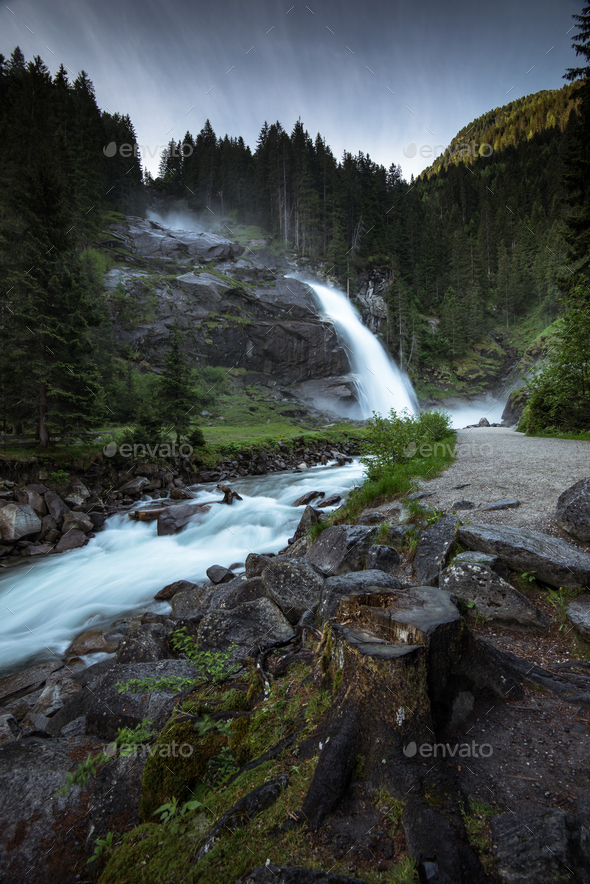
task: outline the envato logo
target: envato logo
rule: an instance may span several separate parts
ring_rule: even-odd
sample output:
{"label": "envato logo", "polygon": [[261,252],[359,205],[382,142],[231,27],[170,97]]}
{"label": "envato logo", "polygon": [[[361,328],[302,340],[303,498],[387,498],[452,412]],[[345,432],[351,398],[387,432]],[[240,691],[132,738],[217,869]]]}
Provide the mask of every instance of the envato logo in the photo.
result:
{"label": "envato logo", "polygon": [[142,145],[125,143],[118,145],[113,141],[103,148],[103,154],[107,157],[111,158],[117,154],[127,158],[133,156],[139,159],[143,159],[145,155],[151,158],[158,156],[162,157],[166,151],[167,156],[177,158],[181,157],[185,158],[192,155],[194,148],[190,143],[175,144],[171,150],[168,145],[157,145],[152,149],[152,145]]}
{"label": "envato logo", "polygon": [[190,758],[195,750],[195,747],[189,743],[177,743],[174,739],[171,743],[144,745],[139,745],[118,747],[116,742],[110,743],[105,749],[105,754],[111,757],[115,757],[118,753],[123,756],[145,756],[167,758]]}
{"label": "envato logo", "polygon": [[424,457],[434,456],[447,453],[455,457],[479,456],[484,457],[490,457],[493,453],[493,446],[488,443],[479,444],[474,442],[468,443],[459,443],[452,446],[447,443],[438,442],[434,443],[422,443],[419,447],[416,442],[411,442],[403,449],[403,453],[406,458],[413,458],[417,456]]}
{"label": "envato logo", "polygon": [[117,454],[126,458],[144,456],[167,458],[180,456],[185,457],[190,457],[194,451],[193,446],[187,443],[182,443],[179,445],[175,442],[171,444],[165,443],[158,443],[154,445],[139,443],[132,444],[127,442],[118,446],[116,442],[112,441],[103,447],[103,454],[107,457],[113,457]]}
{"label": "envato logo", "polygon": [[423,144],[418,147],[415,142],[406,146],[403,150],[404,155],[409,158],[413,158],[418,154],[423,158],[436,158],[442,154],[448,154],[451,159],[456,156],[463,157],[488,157],[492,155],[493,151],[493,147],[487,143],[483,143],[479,145],[474,140],[458,144],[455,146],[450,145],[446,146],[441,144],[436,145],[432,144]]}
{"label": "envato logo", "polygon": [[462,758],[489,758],[493,753],[493,747],[490,743],[478,744],[475,742],[450,745],[451,744],[438,744],[424,743],[419,746],[413,741],[403,746],[403,752],[406,757],[412,758],[418,755],[423,758],[435,758],[439,757],[443,758],[450,757],[454,759],[455,755]]}

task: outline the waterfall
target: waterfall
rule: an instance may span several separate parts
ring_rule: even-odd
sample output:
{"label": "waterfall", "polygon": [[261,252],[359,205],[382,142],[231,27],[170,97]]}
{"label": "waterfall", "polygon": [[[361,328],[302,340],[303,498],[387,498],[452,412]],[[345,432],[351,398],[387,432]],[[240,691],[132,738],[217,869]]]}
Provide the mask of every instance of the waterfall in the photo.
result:
{"label": "waterfall", "polygon": [[401,371],[376,337],[362,322],[358,313],[345,294],[334,288],[303,280],[307,283],[315,295],[324,316],[332,321],[337,330],[341,345],[345,348],[359,391],[358,399],[361,418],[369,418],[374,411],[386,417],[392,408],[398,413],[405,409],[414,414],[420,410],[411,382],[405,373]]}

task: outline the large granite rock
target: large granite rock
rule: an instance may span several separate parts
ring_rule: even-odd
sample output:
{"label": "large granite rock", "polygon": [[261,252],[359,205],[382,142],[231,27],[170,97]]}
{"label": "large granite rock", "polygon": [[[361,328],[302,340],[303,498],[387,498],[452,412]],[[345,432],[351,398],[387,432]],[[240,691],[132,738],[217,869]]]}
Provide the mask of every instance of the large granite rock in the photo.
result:
{"label": "large granite rock", "polygon": [[564,530],[578,539],[586,543],[590,542],[590,477],[581,480],[563,492],[558,499],[556,509],[556,519],[559,526]]}
{"label": "large granite rock", "polygon": [[499,556],[511,569],[520,573],[535,571],[537,577],[552,586],[572,588],[590,585],[590,555],[562,540],[532,530],[484,524],[461,526],[458,533],[459,540],[471,549]]}
{"label": "large granite rock", "polygon": [[566,607],[567,618],[586,640],[590,640],[590,593],[584,593],[584,594],[568,603]]}
{"label": "large granite rock", "polygon": [[176,592],[170,601],[173,617],[179,619],[197,619],[201,618],[208,612],[211,599],[217,587],[212,586],[200,586],[191,584],[190,588]]}
{"label": "large granite rock", "polygon": [[444,567],[448,557],[455,543],[459,521],[454,514],[446,514],[424,530],[420,535],[414,559],[414,567],[416,575],[420,584],[432,586],[438,584],[440,571]]}
{"label": "large granite rock", "polygon": [[17,499],[19,503],[31,506],[33,509],[41,518],[47,514],[47,506],[42,496],[36,491],[29,486],[25,486],[25,487],[16,491]]}
{"label": "large granite rock", "polygon": [[244,250],[242,246],[221,236],[206,232],[199,233],[192,230],[171,229],[163,226],[153,220],[134,219],[126,231],[129,244],[133,252],[150,257],[166,257],[176,259],[189,257],[193,259],[204,258],[208,259],[239,256]]}
{"label": "large granite rock", "polygon": [[390,590],[401,589],[402,585],[398,579],[380,570],[366,570],[328,578],[325,582],[322,589],[318,611],[318,621],[322,624],[333,617],[338,609],[341,600],[346,597],[362,593],[370,593]]}
{"label": "large granite rock", "polygon": [[328,576],[336,576],[353,571],[361,571],[365,566],[366,560],[369,549],[373,542],[377,531],[375,527],[354,525],[341,525],[326,528],[309,549],[305,556],[306,560],[317,567]]}
{"label": "large granite rock", "polygon": [[236,645],[235,656],[243,661],[259,647],[278,641],[285,641],[293,635],[293,628],[277,605],[267,597],[238,605],[230,611],[214,611],[206,615],[201,621],[197,637],[198,645],[214,650],[225,650],[231,645]]}
{"label": "large granite rock", "polygon": [[169,507],[159,514],[157,521],[157,532],[158,536],[166,536],[175,534],[183,528],[190,522],[195,519],[205,517],[207,510],[190,504],[183,504]]}
{"label": "large granite rock", "polygon": [[42,525],[41,520],[31,505],[24,504],[9,503],[0,509],[0,535],[2,540],[6,542],[14,542],[26,537],[40,532]]}
{"label": "large granite rock", "polygon": [[548,618],[522,594],[490,569],[482,565],[467,563],[454,563],[442,573],[441,587],[452,595],[473,603],[475,610],[486,620],[498,622],[511,623],[540,628],[546,628],[549,624]]}
{"label": "large granite rock", "polygon": [[296,624],[304,612],[316,606],[319,602],[324,579],[310,563],[303,560],[281,558],[274,559],[262,572],[262,581],[269,595],[279,607],[291,623]]}
{"label": "large granite rock", "polygon": [[489,822],[497,853],[497,870],[506,884],[554,884],[559,881],[586,882],[590,880],[590,831],[562,809],[552,809],[542,812],[535,811],[507,812],[496,816]]}
{"label": "large granite rock", "polygon": [[75,530],[80,531],[86,534],[93,531],[94,526],[92,521],[88,516],[81,512],[69,512],[64,517],[61,530],[63,535],[67,534],[71,530]]}
{"label": "large granite rock", "polygon": [[400,557],[397,551],[392,547],[382,544],[374,544],[369,549],[366,561],[366,568],[370,569],[380,570],[390,574],[400,565]]}

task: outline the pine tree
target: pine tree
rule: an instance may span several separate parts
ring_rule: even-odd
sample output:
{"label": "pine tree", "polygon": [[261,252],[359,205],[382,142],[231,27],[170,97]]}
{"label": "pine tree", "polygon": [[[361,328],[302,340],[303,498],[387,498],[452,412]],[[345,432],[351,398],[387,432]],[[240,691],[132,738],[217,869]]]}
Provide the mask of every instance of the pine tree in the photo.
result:
{"label": "pine tree", "polygon": [[161,377],[160,390],[161,415],[164,420],[171,424],[170,428],[175,430],[177,443],[180,443],[180,437],[187,434],[191,423],[191,417],[196,406],[196,399],[193,387],[193,372],[184,353],[181,349],[182,338],[180,328],[176,325],[172,330],[170,347],[165,360],[164,372]]}

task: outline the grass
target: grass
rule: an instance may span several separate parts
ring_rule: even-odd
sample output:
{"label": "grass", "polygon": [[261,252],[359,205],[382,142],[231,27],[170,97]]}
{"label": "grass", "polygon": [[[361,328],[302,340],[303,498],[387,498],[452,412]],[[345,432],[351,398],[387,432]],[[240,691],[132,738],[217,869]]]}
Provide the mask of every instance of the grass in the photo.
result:
{"label": "grass", "polygon": [[477,854],[487,875],[491,875],[494,871],[495,863],[491,833],[489,823],[490,819],[498,814],[499,810],[479,800],[469,798],[467,807],[463,811],[463,822],[471,845]]}

